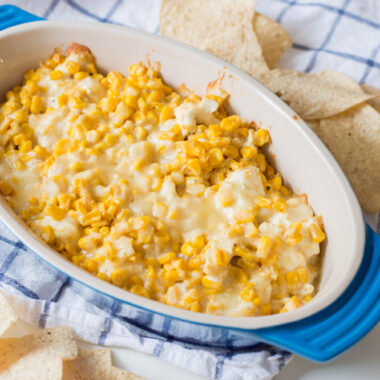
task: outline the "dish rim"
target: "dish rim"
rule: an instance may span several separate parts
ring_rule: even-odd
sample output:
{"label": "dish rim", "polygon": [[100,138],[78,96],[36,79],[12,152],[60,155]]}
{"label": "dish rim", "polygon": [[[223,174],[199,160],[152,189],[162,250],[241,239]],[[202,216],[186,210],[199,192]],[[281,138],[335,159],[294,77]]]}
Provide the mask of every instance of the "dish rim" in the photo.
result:
{"label": "dish rim", "polygon": [[285,313],[259,317],[233,317],[219,316],[203,313],[197,313],[164,304],[135,295],[99,279],[69,261],[35,237],[13,211],[2,197],[0,203],[0,218],[9,229],[30,249],[38,256],[64,274],[102,294],[117,300],[145,310],[192,323],[244,330],[254,330],[294,322],[308,317],[320,311],[335,301],[344,291],[351,282],[358,270],[364,252],[365,232],[363,217],[359,204],[347,179],[335,159],[320,140],[301,118],[296,121],[292,118],[296,113],[278,97],[258,81],[226,62],[210,54],[185,44],[157,35],[127,27],[99,23],[66,21],[35,21],[35,22],[14,26],[0,32],[0,39],[30,31],[35,29],[74,28],[78,30],[91,29],[98,31],[107,29],[129,34],[137,38],[143,38],[153,41],[159,41],[181,50],[186,54],[197,55],[223,67],[238,78],[246,82],[258,92],[270,106],[280,112],[281,116],[297,126],[297,130],[318,150],[320,156],[335,174],[341,184],[350,207],[356,228],[355,249],[357,256],[353,261],[350,276],[325,297],[325,301],[316,305],[313,301],[293,311]]}

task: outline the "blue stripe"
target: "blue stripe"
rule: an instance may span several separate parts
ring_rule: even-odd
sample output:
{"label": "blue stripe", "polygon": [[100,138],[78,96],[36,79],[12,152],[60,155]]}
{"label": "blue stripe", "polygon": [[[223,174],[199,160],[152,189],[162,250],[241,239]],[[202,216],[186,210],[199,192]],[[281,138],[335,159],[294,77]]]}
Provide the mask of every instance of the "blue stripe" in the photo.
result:
{"label": "blue stripe", "polygon": [[282,11],[281,11],[276,19],[277,22],[280,23],[281,23],[283,18],[287,12],[291,9],[292,6],[296,4],[296,2],[294,1],[290,1],[287,6],[284,7]]}
{"label": "blue stripe", "polygon": [[106,22],[117,25],[123,26],[123,24],[122,24],[108,20],[105,18],[100,17],[90,12],[86,9],[72,0],[65,0],[66,3],[74,9],[79,12],[98,21],[102,22]]}
{"label": "blue stripe", "polygon": [[4,274],[0,273],[0,282],[3,282],[8,285],[12,287],[18,291],[22,294],[30,298],[35,299],[39,299],[39,296],[35,293],[21,284],[17,281],[9,277]]}
{"label": "blue stripe", "polygon": [[10,266],[13,262],[17,256],[20,250],[19,249],[16,245],[10,253],[9,253],[7,257],[4,261],[0,269],[0,273],[4,274],[8,270]]}
{"label": "blue stripe", "polygon": [[105,22],[109,22],[109,18],[112,17],[112,16],[115,12],[119,6],[121,4],[122,0],[116,0],[115,2],[109,11],[106,15],[105,18]]}
{"label": "blue stripe", "polygon": [[301,3],[295,2],[291,0],[278,0],[284,3],[290,4],[298,6],[305,6],[318,7],[334,12],[338,13],[342,12],[343,15],[354,20],[364,24],[368,25],[377,29],[380,29],[380,24],[373,21],[354,14],[350,12],[343,10],[343,13],[341,8],[335,7],[327,4],[319,3]]}
{"label": "blue stripe", "polygon": [[104,327],[99,337],[98,341],[98,345],[102,345],[102,347],[105,343],[105,341],[111,329],[112,325],[112,319],[111,317],[107,317],[104,322]]}
{"label": "blue stripe", "polygon": [[40,316],[39,323],[38,321],[38,326],[43,329],[44,327],[45,329],[46,322],[50,308],[51,303],[47,301],[46,300],[44,307],[43,313]]}
{"label": "blue stripe", "polygon": [[[380,63],[377,62],[370,59],[368,59],[348,53],[344,53],[327,49],[321,49],[321,52],[327,53],[333,55],[339,56],[343,58],[352,60],[366,65],[370,65],[376,68],[380,69]],[[308,51],[318,50],[318,49],[306,46],[301,44],[295,43],[293,43],[293,48],[301,50]]]}
{"label": "blue stripe", "polygon": [[[112,317],[107,317],[104,323],[104,327],[99,337],[98,344],[100,345],[104,345],[107,337],[110,331],[111,331],[112,323]],[[116,315],[121,305],[119,301],[114,300],[114,301],[111,307],[111,315],[114,316]]]}
{"label": "blue stripe", "polygon": [[59,2],[59,0],[52,0],[51,4],[49,6],[45,12],[42,17],[44,18],[48,18],[50,15],[54,10]]}
{"label": "blue stripe", "polygon": [[49,314],[50,307],[52,302],[57,302],[64,289],[69,283],[69,278],[66,278],[64,282],[63,281],[61,285],[54,296],[52,297],[50,302],[46,301],[45,303],[43,312],[40,317],[39,322],[38,324],[40,328],[45,328],[47,318]]}
{"label": "blue stripe", "polygon": [[0,236],[0,241],[4,242],[15,247],[16,247],[25,251],[27,251],[27,250],[24,244],[20,241],[13,241],[2,236]]}
{"label": "blue stripe", "polygon": [[337,16],[334,21],[332,26],[326,36],[320,47],[321,48],[315,49],[313,54],[308,65],[307,66],[305,70],[306,73],[310,73],[310,72],[313,68],[316,62],[316,60],[320,51],[324,49],[330,41],[342,17],[344,9],[348,6],[350,0],[345,0],[342,6],[342,9],[340,9]]}
{"label": "blue stripe", "polygon": [[155,346],[153,350],[153,355],[157,357],[159,357],[161,354],[164,346],[165,340],[160,339]]}
{"label": "blue stripe", "polygon": [[380,48],[380,43],[372,52],[370,56],[369,62],[373,63],[371,64],[369,63],[368,62],[362,77],[360,80],[360,83],[364,83],[366,80],[373,66],[374,61]]}
{"label": "blue stripe", "polygon": [[215,373],[214,377],[215,379],[219,379],[221,378],[223,374],[223,370],[225,361],[225,356],[223,355],[219,355],[217,361],[215,369]]}

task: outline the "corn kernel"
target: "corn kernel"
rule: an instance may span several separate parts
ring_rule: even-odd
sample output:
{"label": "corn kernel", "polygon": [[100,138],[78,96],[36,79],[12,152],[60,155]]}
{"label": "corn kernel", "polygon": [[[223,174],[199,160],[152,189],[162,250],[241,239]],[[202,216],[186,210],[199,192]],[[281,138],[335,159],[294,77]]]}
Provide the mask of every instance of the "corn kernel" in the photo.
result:
{"label": "corn kernel", "polygon": [[147,270],[146,272],[146,276],[151,279],[155,279],[157,276],[156,272],[153,266],[151,265],[150,265]]}
{"label": "corn kernel", "polygon": [[258,166],[261,172],[265,172],[267,164],[266,159],[264,155],[260,153],[258,153],[256,159]]}
{"label": "corn kernel", "polygon": [[272,307],[270,303],[268,303],[262,306],[261,307],[261,311],[262,315],[270,315],[272,312]]}
{"label": "corn kernel", "polygon": [[294,272],[288,272],[286,275],[286,280],[289,286],[294,286],[298,284],[298,275]]}
{"label": "corn kernel", "polygon": [[55,70],[50,72],[50,79],[53,80],[59,80],[63,78],[63,73],[59,70]]}
{"label": "corn kernel", "polygon": [[225,266],[229,264],[229,256],[227,252],[223,250],[219,249],[216,252],[216,262],[218,266]]}
{"label": "corn kernel", "polygon": [[62,209],[57,206],[53,204],[50,204],[52,205],[47,206],[44,211],[45,214],[51,217],[56,221],[59,221],[63,219],[66,215],[66,210]]}
{"label": "corn kernel", "polygon": [[163,265],[168,263],[172,261],[176,258],[176,256],[175,252],[170,252],[160,257],[159,260],[160,265]]}
{"label": "corn kernel", "polygon": [[256,290],[255,292],[254,284],[250,282],[247,282],[244,286],[242,292],[241,290],[240,297],[241,299],[246,302],[250,302],[253,301],[256,295]]}
{"label": "corn kernel", "polygon": [[295,271],[300,282],[304,284],[308,282],[309,281],[309,277],[306,268],[302,267],[303,268],[297,268],[296,271]]}
{"label": "corn kernel", "polygon": [[70,60],[66,62],[66,67],[70,74],[73,75],[79,72],[80,68],[79,64],[77,62]]}
{"label": "corn kernel", "polygon": [[59,107],[61,107],[65,106],[68,102],[69,97],[68,96],[67,94],[60,94],[57,98],[57,102]]}
{"label": "corn kernel", "polygon": [[248,159],[254,159],[257,155],[257,149],[258,148],[249,146],[245,146],[240,149],[240,154],[241,154],[243,158]]}
{"label": "corn kernel", "polygon": [[228,132],[232,132],[241,126],[241,119],[239,116],[235,115],[232,116],[230,116],[223,119],[220,124],[221,129]]}
{"label": "corn kernel", "polygon": [[140,285],[135,285],[131,287],[130,292],[136,295],[141,296],[146,298],[150,298],[149,295],[148,291],[142,286]]}
{"label": "corn kernel", "polygon": [[260,129],[256,131],[254,135],[254,144],[260,147],[269,142],[270,141],[270,137],[268,131],[264,129]]}
{"label": "corn kernel", "polygon": [[187,164],[188,167],[194,176],[200,176],[202,173],[202,167],[201,162],[199,159],[195,158],[191,159],[190,159]]}
{"label": "corn kernel", "polygon": [[272,204],[272,208],[277,211],[280,212],[284,212],[286,208],[286,203],[284,199],[278,198],[280,199],[275,199]]}
{"label": "corn kernel", "polygon": [[0,191],[2,195],[6,196],[10,195],[13,191],[12,187],[6,182],[2,180],[1,182],[0,180]]}
{"label": "corn kernel", "polygon": [[240,283],[244,283],[248,281],[248,277],[247,272],[240,268],[235,268],[234,276],[237,282]]}
{"label": "corn kernel", "polygon": [[222,288],[222,284],[219,282],[212,280],[206,276],[204,276],[201,281],[202,285],[206,288],[215,289],[215,290],[219,290]]}
{"label": "corn kernel", "polygon": [[126,272],[120,269],[112,272],[111,271],[110,278],[112,282],[112,283],[120,287],[121,287],[125,284],[126,280]]}
{"label": "corn kernel", "polygon": [[269,181],[270,184],[273,189],[273,190],[278,191],[282,190],[281,189],[282,184],[282,180],[280,176],[276,176],[270,180]]}
{"label": "corn kernel", "polygon": [[164,106],[161,111],[160,116],[160,123],[162,123],[172,118],[173,118],[174,114],[172,108],[168,106]]}
{"label": "corn kernel", "polygon": [[49,244],[52,243],[55,238],[55,235],[54,230],[50,225],[46,225],[42,227],[41,232],[41,236],[44,241]]}
{"label": "corn kernel", "polygon": [[193,244],[189,242],[185,242],[181,247],[181,253],[185,255],[186,256],[192,256],[196,253],[196,249],[193,245]]}
{"label": "corn kernel", "polygon": [[137,97],[133,95],[127,95],[124,100],[125,104],[134,109],[137,109]]}
{"label": "corn kernel", "polygon": [[43,106],[41,97],[37,96],[33,96],[31,100],[30,111],[35,114],[37,114],[41,112],[43,108]]}
{"label": "corn kernel", "polygon": [[32,142],[29,140],[22,142],[20,146],[19,147],[20,152],[23,153],[28,153],[32,148]]}
{"label": "corn kernel", "polygon": [[317,224],[314,223],[309,226],[309,231],[313,241],[318,244],[325,240],[326,236],[322,230]]}
{"label": "corn kernel", "polygon": [[292,246],[298,244],[302,239],[302,235],[300,231],[301,231],[302,225],[300,222],[295,222],[291,224],[286,232],[285,240],[287,244]]}
{"label": "corn kernel", "polygon": [[30,94],[33,95],[37,93],[39,89],[39,88],[36,82],[31,80],[29,80],[26,82],[26,86],[28,89]]}
{"label": "corn kernel", "polygon": [[272,200],[270,198],[262,196],[258,196],[255,201],[255,203],[258,207],[265,208],[271,208],[272,204]]}
{"label": "corn kernel", "polygon": [[270,252],[272,247],[272,240],[267,236],[262,236],[260,239],[257,250],[257,256],[260,258],[266,258]]}
{"label": "corn kernel", "polygon": [[253,260],[255,259],[255,255],[254,255],[253,251],[249,250],[248,249],[237,246],[238,247],[235,247],[234,251],[236,255],[241,257],[247,260]]}
{"label": "corn kernel", "polygon": [[83,71],[80,71],[74,74],[74,79],[79,81],[80,80],[84,79],[90,75],[88,73]]}

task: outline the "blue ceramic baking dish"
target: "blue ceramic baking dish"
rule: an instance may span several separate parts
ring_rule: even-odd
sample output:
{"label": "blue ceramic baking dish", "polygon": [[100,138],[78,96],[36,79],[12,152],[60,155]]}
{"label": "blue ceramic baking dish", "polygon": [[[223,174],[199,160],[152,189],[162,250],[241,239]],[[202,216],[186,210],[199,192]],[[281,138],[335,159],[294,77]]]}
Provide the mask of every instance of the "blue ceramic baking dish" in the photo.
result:
{"label": "blue ceramic baking dish", "polygon": [[105,295],[130,305],[132,310],[125,319],[136,326],[143,321],[157,335],[171,325],[181,325],[181,337],[177,333],[172,339],[225,348],[242,347],[241,341],[247,342],[246,347],[254,345],[259,341],[270,343],[317,361],[330,360],[351,347],[373,328],[380,319],[380,237],[365,224],[359,205],[346,178],[332,156],[309,128],[301,121],[294,117],[294,112],[262,85],[238,70],[216,58],[192,48],[163,38],[124,28],[99,24],[42,21],[37,17],[12,6],[0,6],[0,90],[2,94],[21,80],[23,71],[36,65],[56,48],[64,47],[73,42],[83,43],[93,50],[101,69],[112,69],[123,71],[130,63],[142,60],[147,56],[162,63],[163,75],[170,84],[177,85],[184,82],[197,92],[202,92],[208,83],[217,77],[218,71],[223,70],[227,73],[226,88],[231,94],[231,107],[244,117],[262,122],[263,126],[270,128],[276,165],[295,190],[307,193],[311,204],[317,213],[323,215],[328,239],[325,249],[324,261],[319,292],[310,303],[294,311],[272,316],[249,318],[229,318],[189,312],[138,297],[95,278],[69,262],[32,236],[1,198],[0,203],[0,217],[26,245],[43,259],[69,276],[99,292],[99,298]]}

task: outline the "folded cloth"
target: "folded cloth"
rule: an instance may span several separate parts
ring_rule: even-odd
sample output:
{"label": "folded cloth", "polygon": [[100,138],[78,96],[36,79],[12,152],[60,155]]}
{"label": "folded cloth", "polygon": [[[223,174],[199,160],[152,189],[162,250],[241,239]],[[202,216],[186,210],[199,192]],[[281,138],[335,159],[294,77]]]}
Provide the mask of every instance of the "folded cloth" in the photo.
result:
{"label": "folded cloth", "polygon": [[[210,378],[236,380],[254,379],[259,380],[270,379],[282,369],[291,359],[290,353],[235,333],[216,328],[200,327],[154,315],[114,300],[91,289],[71,279],[44,262],[24,246],[4,225],[0,223],[0,286],[23,319],[35,325],[43,327],[66,324],[70,326],[78,338],[95,344],[127,347],[153,355],[193,372]],[[328,68],[335,68],[356,80],[380,87],[380,63],[376,60],[379,48],[380,25],[375,21],[380,19],[380,8],[374,1],[319,1],[262,0],[257,2],[257,10],[280,22],[296,41],[293,47],[286,52],[279,66],[310,72]],[[82,20],[125,25],[154,33],[159,32],[159,0],[117,0],[113,1],[91,0],[54,0],[43,2],[36,0],[11,0],[7,1],[41,17],[51,19]],[[369,219],[370,224],[380,233],[380,219],[378,214]],[[207,340],[208,346],[198,344]]]}

